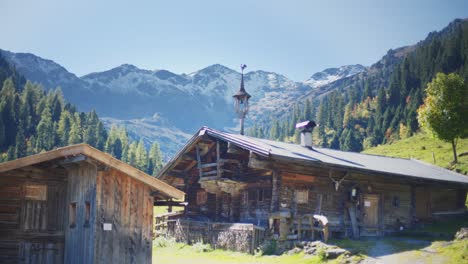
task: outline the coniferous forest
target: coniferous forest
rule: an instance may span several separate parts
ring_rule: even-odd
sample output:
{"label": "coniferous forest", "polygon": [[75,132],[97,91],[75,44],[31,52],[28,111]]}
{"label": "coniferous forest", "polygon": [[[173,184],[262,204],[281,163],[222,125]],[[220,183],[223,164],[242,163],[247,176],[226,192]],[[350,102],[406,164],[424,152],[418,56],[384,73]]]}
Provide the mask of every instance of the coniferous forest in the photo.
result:
{"label": "coniferous forest", "polygon": [[263,123],[256,124],[248,131],[251,136],[268,138],[282,141],[299,142],[299,135],[294,126],[298,121],[307,120],[315,120],[319,125],[314,132],[315,142],[324,147],[358,152],[377,145],[388,143],[411,136],[419,129],[417,118],[417,110],[423,101],[426,86],[438,72],[449,73],[457,73],[468,81],[468,22],[464,20],[456,20],[442,31],[430,33],[426,39],[413,46],[392,50],[380,61],[371,67],[369,72],[343,80],[333,89],[328,93],[320,98],[306,97],[292,108],[290,112],[281,117],[275,117]]}
{"label": "coniferous forest", "polygon": [[155,175],[162,166],[161,153],[157,142],[153,143],[148,152],[142,140],[136,141],[129,139],[127,132],[124,128],[112,127],[108,132],[94,110],[88,113],[78,112],[75,107],[65,101],[60,89],[46,93],[40,85],[34,84],[26,80],[15,71],[4,59],[0,56],[0,81],[1,85],[0,96],[0,162],[6,161],[50,150],[58,147],[81,143],[86,143],[100,150],[110,153],[115,157],[134,166],[139,169],[151,175]]}

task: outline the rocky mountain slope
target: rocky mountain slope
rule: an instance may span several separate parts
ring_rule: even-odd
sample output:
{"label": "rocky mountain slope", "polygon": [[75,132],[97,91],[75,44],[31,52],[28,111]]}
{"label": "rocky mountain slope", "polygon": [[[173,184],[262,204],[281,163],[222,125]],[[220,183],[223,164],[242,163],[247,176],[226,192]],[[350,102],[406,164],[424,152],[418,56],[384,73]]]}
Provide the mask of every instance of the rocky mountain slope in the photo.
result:
{"label": "rocky mountain slope", "polygon": [[[176,74],[166,70],[146,70],[127,63],[104,72],[92,73],[79,77],[52,61],[27,53],[16,53],[0,50],[1,55],[29,80],[39,83],[47,90],[61,87],[66,99],[77,106],[82,111],[96,110],[108,126],[113,124],[125,125],[134,137],[143,137],[146,142],[157,140],[161,143],[162,150],[171,154],[196,130],[204,125],[225,129],[235,130],[237,123],[233,109],[232,95],[239,89],[240,73],[222,65],[216,64],[189,74]],[[366,71],[366,68],[360,65],[351,65],[326,70],[315,74],[307,81],[297,82],[275,72],[257,71],[247,72],[244,77],[246,89],[252,96],[250,113],[247,121],[247,125],[285,111],[299,98],[324,85]]]}

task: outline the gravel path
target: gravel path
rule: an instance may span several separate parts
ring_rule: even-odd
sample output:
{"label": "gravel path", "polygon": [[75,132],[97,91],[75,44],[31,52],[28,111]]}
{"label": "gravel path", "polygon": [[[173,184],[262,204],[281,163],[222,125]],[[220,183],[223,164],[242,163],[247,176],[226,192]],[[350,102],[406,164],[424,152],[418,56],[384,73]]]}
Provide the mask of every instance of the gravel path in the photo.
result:
{"label": "gravel path", "polygon": [[[375,240],[375,244],[368,252],[369,257],[359,263],[366,264],[391,264],[395,263],[400,264],[441,264],[446,262],[445,256],[437,255],[435,251],[430,248],[430,241],[401,238],[395,238],[393,239]],[[402,248],[402,245],[407,245],[407,249]],[[398,247],[394,246],[398,244]]]}

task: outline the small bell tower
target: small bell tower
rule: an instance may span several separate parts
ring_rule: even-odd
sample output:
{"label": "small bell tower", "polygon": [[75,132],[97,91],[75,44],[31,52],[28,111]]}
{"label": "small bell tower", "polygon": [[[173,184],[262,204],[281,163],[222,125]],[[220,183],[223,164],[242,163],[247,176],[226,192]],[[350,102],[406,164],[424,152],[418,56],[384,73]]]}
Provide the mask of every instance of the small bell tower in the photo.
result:
{"label": "small bell tower", "polygon": [[243,70],[247,67],[245,64],[241,64],[241,82],[239,91],[234,95],[233,96],[235,103],[235,111],[237,114],[240,120],[240,134],[244,136],[244,120],[249,110],[249,104],[248,102],[251,96],[251,95],[246,92],[244,85]]}

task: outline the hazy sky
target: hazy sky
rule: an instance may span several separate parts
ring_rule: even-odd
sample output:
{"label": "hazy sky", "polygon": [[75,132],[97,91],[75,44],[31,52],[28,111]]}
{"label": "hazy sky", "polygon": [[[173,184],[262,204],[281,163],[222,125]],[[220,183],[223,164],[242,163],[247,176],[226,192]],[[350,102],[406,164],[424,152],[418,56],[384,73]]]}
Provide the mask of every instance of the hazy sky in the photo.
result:
{"label": "hazy sky", "polygon": [[287,0],[281,1],[246,0],[230,1],[220,0],[204,1],[150,0],[146,1],[88,0],[0,0],[0,48],[18,52],[30,52],[45,58],[52,59],[79,76],[92,72],[106,70],[124,63],[129,63],[145,69],[165,69],[178,73],[189,73],[215,63],[219,63],[238,70],[240,63],[248,64],[247,70],[259,69],[281,73],[297,81],[305,80],[313,73],[328,67],[359,63],[367,66],[377,61],[390,49],[414,43],[425,38],[429,32],[441,29],[454,19],[468,17],[468,0],[409,0],[395,1],[379,0],[357,1],[344,0],[340,1]]}

